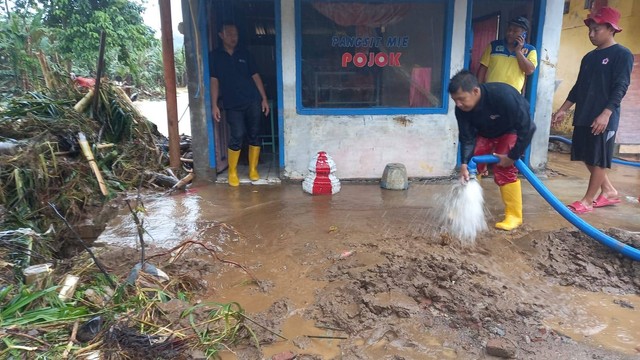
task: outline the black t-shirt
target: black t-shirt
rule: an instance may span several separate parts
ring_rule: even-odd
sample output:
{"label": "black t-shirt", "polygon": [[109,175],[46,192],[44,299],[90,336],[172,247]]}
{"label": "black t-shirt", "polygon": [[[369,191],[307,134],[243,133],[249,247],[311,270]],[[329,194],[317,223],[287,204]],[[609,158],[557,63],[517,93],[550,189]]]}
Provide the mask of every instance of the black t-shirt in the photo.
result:
{"label": "black t-shirt", "polygon": [[258,72],[257,65],[248,51],[244,49],[236,49],[232,56],[222,48],[218,48],[210,54],[210,76],[219,80],[219,93],[222,99],[222,104],[225,109],[231,109],[238,108],[256,101],[261,101],[261,96],[253,79],[252,76]]}
{"label": "black t-shirt", "polygon": [[628,88],[634,59],[632,53],[626,48],[618,44],[603,49],[593,50],[585,55],[582,60],[577,80],[566,99],[576,104],[573,122],[573,126],[590,126],[598,115],[606,108],[612,111],[607,130],[616,131],[618,127],[620,112],[620,104]]}
{"label": "black t-shirt", "polygon": [[516,90],[510,84],[492,83],[480,84],[481,97],[475,108],[468,112],[463,111],[456,107],[455,112],[459,129],[459,138],[462,148],[462,163],[466,165],[473,156],[477,136],[488,138],[496,138],[508,133],[517,133],[517,142],[507,156],[515,161],[523,155],[526,148],[530,143],[536,127],[529,114],[529,102]]}

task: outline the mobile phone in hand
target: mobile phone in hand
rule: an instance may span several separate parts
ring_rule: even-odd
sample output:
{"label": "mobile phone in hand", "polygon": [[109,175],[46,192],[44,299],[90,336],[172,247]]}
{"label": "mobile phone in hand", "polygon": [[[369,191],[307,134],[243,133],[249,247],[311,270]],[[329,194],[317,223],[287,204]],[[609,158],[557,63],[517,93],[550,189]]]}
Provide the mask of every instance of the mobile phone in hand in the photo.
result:
{"label": "mobile phone in hand", "polygon": [[[527,36],[527,32],[525,30],[521,35],[522,39],[523,37],[524,43],[526,43]],[[514,46],[517,46],[518,44],[517,40],[515,43],[514,41]]]}

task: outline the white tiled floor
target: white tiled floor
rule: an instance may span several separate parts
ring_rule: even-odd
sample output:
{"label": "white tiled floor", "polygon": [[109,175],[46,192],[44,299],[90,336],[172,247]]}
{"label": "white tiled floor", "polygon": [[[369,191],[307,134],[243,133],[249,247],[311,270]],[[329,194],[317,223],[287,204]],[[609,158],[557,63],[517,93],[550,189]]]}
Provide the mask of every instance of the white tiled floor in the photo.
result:
{"label": "white tiled floor", "polygon": [[[248,176],[248,171],[249,169],[247,164],[238,163],[238,177],[239,175],[241,185],[267,185],[280,184],[281,182],[279,177],[278,158],[277,154],[269,154],[262,153],[260,159],[258,166],[258,171],[260,175],[260,180],[255,181],[251,181]],[[228,183],[228,171],[226,170],[217,175],[216,183]]]}

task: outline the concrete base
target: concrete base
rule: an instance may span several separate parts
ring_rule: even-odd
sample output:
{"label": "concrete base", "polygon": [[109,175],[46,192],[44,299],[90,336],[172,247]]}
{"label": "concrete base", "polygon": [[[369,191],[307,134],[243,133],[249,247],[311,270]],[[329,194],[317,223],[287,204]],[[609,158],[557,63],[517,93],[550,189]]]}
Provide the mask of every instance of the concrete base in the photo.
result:
{"label": "concrete base", "polygon": [[618,153],[621,154],[640,154],[640,145],[636,144],[619,144],[618,149]]}
{"label": "concrete base", "polygon": [[398,163],[391,163],[386,165],[381,179],[380,186],[385,189],[394,190],[407,190],[409,185],[406,168],[404,164]]}

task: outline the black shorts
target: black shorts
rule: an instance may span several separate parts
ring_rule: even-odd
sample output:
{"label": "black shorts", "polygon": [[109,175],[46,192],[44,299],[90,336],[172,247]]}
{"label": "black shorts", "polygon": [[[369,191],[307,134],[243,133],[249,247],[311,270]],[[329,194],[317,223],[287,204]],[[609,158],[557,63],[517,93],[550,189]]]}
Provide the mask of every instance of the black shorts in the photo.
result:
{"label": "black shorts", "polygon": [[611,168],[615,139],[615,131],[608,130],[599,135],[592,135],[590,126],[578,126],[574,128],[572,140],[571,157],[571,161],[582,161],[587,165],[597,166],[603,168]]}

